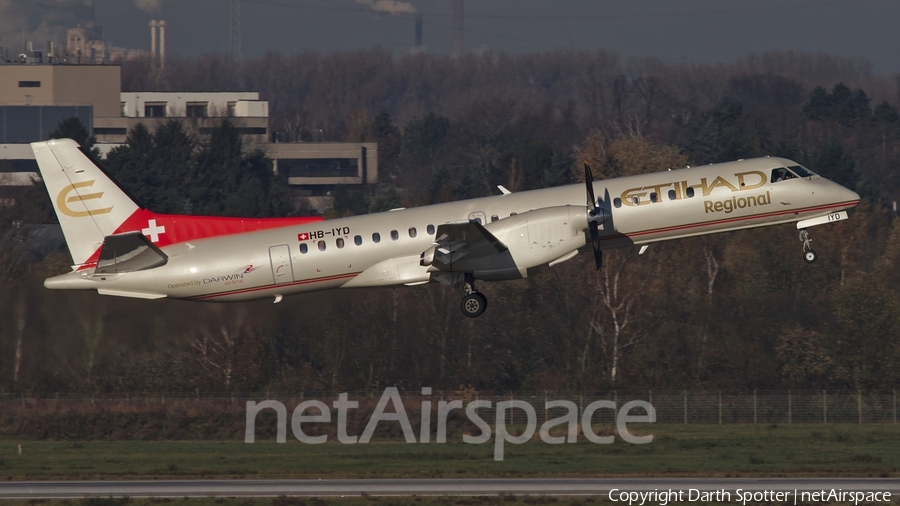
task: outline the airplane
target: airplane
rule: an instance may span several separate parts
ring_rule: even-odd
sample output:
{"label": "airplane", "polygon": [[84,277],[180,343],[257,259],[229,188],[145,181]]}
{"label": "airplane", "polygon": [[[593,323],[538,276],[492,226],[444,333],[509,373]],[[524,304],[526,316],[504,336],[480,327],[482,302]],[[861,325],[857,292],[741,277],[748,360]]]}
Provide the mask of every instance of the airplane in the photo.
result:
{"label": "airplane", "polygon": [[140,206],[69,138],[30,144],[74,262],[72,272],[45,279],[45,288],[64,290],[97,290],[98,294],[149,299],[165,298],[207,301],[244,301],[269,298],[279,303],[285,295],[339,288],[411,286],[435,282],[464,287],[460,307],[465,316],[476,318],[486,310],[488,300],[476,287],[476,281],[498,281],[524,278],[536,267],[557,265],[592,250],[598,272],[602,267],[602,250],[639,245],[642,254],[653,242],[795,222],[802,242],[803,260],[811,264],[817,257],[806,228],[847,219],[847,210],[859,204],[860,195],[785,158],[764,157],[595,181],[585,161],[585,183],[513,193],[499,185],[500,195],[330,220],[311,218],[245,219],[156,214]]}

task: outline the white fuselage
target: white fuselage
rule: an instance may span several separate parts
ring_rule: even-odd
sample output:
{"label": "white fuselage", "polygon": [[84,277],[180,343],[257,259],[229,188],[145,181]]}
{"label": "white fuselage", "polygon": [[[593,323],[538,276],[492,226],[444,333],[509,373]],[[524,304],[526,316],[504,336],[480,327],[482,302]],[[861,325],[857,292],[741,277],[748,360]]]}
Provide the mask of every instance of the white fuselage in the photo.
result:
{"label": "white fuselage", "polygon": [[[571,185],[331,220],[301,225],[192,241],[161,248],[168,257],[166,265],[148,270],[96,277],[91,271],[78,271],[46,280],[49,288],[96,289],[109,294],[168,298],[232,301],[268,298],[339,287],[382,286],[425,283],[436,279],[435,270],[419,264],[419,256],[435,244],[435,230],[440,224],[478,220],[489,230],[502,220],[534,210],[558,206],[571,206],[583,215],[586,201],[584,184]],[[601,227],[601,242],[603,249],[816,218],[853,207],[860,198],[853,192],[818,175],[771,182],[772,169],[796,164],[780,158],[761,158],[598,181],[594,183],[595,194],[607,203],[613,217]],[[585,245],[583,229],[580,237],[550,252],[549,260],[570,255]],[[522,276],[537,265],[519,265]],[[523,258],[510,247],[513,258]]]}

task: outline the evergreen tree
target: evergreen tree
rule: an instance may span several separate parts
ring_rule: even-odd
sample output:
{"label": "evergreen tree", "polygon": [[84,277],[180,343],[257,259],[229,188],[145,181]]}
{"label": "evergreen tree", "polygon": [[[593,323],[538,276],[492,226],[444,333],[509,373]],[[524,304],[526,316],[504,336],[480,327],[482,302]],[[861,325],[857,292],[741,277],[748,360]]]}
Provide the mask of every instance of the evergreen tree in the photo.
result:
{"label": "evergreen tree", "polygon": [[811,167],[821,175],[849,188],[854,189],[859,178],[858,173],[854,170],[855,162],[850,154],[846,153],[843,147],[839,141],[835,139],[828,139],[818,146],[811,159],[809,165]]}
{"label": "evergreen tree", "polygon": [[404,207],[399,193],[396,187],[392,185],[388,185],[377,192],[372,201],[369,208],[369,213],[374,213],[386,211],[397,208]]}
{"label": "evergreen tree", "polygon": [[260,149],[244,155],[240,136],[234,125],[227,120],[213,128],[207,145],[201,146],[184,129],[180,122],[173,120],[158,127],[153,135],[141,123],[131,130],[124,145],[111,151],[106,163],[109,172],[144,206],[154,211],[163,213],[258,217],[286,216],[292,210],[290,193],[286,180],[275,176],[272,163]]}
{"label": "evergreen tree", "polygon": [[52,139],[68,138],[74,140],[86,151],[91,151],[96,142],[96,138],[90,134],[89,130],[81,121],[78,117],[72,116],[61,121],[57,128],[48,135]]}
{"label": "evergreen tree", "polygon": [[383,181],[389,181],[397,177],[395,173],[398,159],[400,155],[402,144],[402,138],[400,130],[393,122],[391,117],[387,112],[382,112],[375,119],[372,129],[374,130],[376,141],[378,145],[379,178]]}

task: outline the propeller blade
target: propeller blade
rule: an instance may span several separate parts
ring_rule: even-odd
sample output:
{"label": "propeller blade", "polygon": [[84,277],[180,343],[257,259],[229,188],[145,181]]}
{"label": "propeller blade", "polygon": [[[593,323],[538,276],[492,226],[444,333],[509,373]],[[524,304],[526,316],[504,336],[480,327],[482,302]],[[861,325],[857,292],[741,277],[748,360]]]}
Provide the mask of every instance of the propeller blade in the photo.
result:
{"label": "propeller blade", "polygon": [[602,267],[602,251],[600,245],[599,226],[595,221],[591,221],[589,226],[590,230],[591,239],[595,262],[598,273]]}
{"label": "propeller blade", "polygon": [[[588,202],[588,213],[591,218],[596,217],[601,210],[596,199],[593,188],[593,174],[587,161],[584,161],[586,191]],[[592,246],[595,262],[598,272],[602,269],[602,252],[600,244],[599,225],[597,221],[589,218],[588,222]],[[607,199],[608,197],[608,189],[607,191]]]}
{"label": "propeller blade", "polygon": [[588,163],[584,160],[585,177],[585,181],[587,192],[588,202],[588,206],[591,214],[593,217],[597,204],[593,188],[593,177],[592,172]]}

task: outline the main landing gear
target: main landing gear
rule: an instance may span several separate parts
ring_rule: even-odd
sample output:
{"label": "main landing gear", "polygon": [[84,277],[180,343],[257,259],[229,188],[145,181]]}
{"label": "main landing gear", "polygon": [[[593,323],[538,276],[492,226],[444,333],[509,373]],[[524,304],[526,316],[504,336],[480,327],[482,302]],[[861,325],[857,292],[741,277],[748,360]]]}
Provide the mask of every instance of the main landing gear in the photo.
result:
{"label": "main landing gear", "polygon": [[475,288],[475,280],[473,274],[466,274],[465,279],[464,294],[461,303],[461,309],[464,315],[468,317],[473,318],[480,316],[487,308],[487,298]]}
{"label": "main landing gear", "polygon": [[803,258],[806,263],[812,263],[816,261],[817,255],[811,247],[812,240],[808,237],[810,236],[805,228],[800,230],[799,238],[803,243]]}

